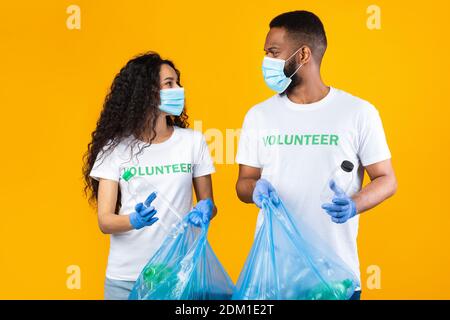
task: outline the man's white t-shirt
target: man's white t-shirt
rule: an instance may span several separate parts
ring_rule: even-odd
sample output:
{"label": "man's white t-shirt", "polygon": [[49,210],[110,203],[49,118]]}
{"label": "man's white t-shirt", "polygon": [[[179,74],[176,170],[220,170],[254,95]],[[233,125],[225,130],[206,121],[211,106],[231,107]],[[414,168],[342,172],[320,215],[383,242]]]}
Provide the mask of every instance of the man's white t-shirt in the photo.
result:
{"label": "man's white t-shirt", "polygon": [[[358,215],[343,224],[337,224],[331,221],[331,217],[321,208],[320,196],[332,173],[344,160],[350,160],[355,166],[356,172],[352,187],[353,193],[361,189],[364,171],[363,167],[391,158],[378,110],[368,102],[337,89],[330,87],[329,93],[320,101],[309,104],[297,104],[289,100],[287,95],[275,95],[250,109],[244,120],[236,159],[237,163],[262,169],[262,177],[270,181],[287,207],[299,222],[304,220],[327,244],[351,269],[360,278],[357,247]],[[257,231],[263,220],[261,212],[258,217]]]}
{"label": "man's white t-shirt", "polygon": [[[121,193],[121,202],[120,215],[127,215],[134,211],[134,206],[139,202],[143,202],[151,192],[156,191],[158,195],[152,204],[158,210],[156,215],[160,220],[151,226],[116,234],[111,234],[109,255],[106,273],[108,279],[135,281],[143,268],[162,243],[167,234],[160,222],[164,221],[165,225],[170,226],[171,222],[177,222],[176,217],[158,197],[164,197],[178,213],[184,215],[188,213],[192,207],[192,178],[212,174],[215,170],[205,139],[201,133],[193,130],[176,127],[170,138],[162,143],[149,145],[132,137],[123,139],[118,145],[106,153],[107,145],[99,155],[89,175],[97,180],[101,178],[118,181]],[[126,185],[138,179],[145,179],[151,187],[144,189],[139,189],[135,196],[132,188]],[[125,170],[130,170],[136,175],[127,182],[121,177]]]}

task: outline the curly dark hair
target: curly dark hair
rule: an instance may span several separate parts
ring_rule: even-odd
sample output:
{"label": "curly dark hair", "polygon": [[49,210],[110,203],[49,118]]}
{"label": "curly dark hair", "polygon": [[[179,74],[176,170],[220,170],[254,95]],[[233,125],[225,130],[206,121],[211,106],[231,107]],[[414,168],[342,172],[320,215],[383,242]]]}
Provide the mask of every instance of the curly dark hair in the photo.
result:
{"label": "curly dark hair", "polygon": [[[95,206],[97,202],[99,182],[89,176],[99,153],[103,150],[104,154],[111,151],[124,138],[132,136],[136,138],[142,137],[144,132],[151,133],[149,142],[139,149],[138,154],[146,147],[150,146],[156,135],[155,127],[160,111],[158,107],[160,103],[160,68],[164,63],[175,69],[178,79],[178,85],[180,85],[180,73],[172,61],[163,59],[156,52],[148,52],[139,55],[130,60],[115,77],[108,93],[105,98],[102,111],[96,125],[96,129],[91,133],[92,141],[88,144],[87,151],[83,157],[84,163],[82,171],[85,183],[84,191],[89,200],[90,204]],[[184,128],[188,127],[186,111],[179,116],[167,116],[167,125]],[[119,211],[121,202],[121,193],[119,188],[115,211],[116,215]],[[139,142],[135,138],[133,143]]]}

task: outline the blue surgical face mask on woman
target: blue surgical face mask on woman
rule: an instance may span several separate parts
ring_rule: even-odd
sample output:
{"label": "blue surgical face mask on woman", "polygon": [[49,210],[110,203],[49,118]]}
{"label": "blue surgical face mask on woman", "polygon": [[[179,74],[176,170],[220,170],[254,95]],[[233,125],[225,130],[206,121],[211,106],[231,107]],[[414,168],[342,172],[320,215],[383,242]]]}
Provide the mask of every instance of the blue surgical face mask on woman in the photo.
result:
{"label": "blue surgical face mask on woman", "polygon": [[184,88],[171,88],[167,89],[160,89],[160,97],[161,103],[159,107],[160,110],[167,113],[171,115],[177,116],[181,115],[184,108]]}
{"label": "blue surgical face mask on woman", "polygon": [[265,56],[263,60],[263,63],[262,67],[264,79],[269,88],[279,93],[284,92],[292,81],[292,78],[296,73],[302,66],[304,64],[300,64],[293,74],[288,77],[285,75],[284,70],[287,61],[291,59],[301,48],[296,51],[288,58],[286,60],[273,58]]}

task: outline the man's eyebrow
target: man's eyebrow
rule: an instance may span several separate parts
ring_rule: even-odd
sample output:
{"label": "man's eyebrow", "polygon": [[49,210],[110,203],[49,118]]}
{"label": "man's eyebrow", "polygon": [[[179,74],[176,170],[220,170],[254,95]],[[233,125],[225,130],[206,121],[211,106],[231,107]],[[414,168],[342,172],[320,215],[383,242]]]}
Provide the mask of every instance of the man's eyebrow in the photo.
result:
{"label": "man's eyebrow", "polygon": [[265,53],[266,52],[270,51],[274,49],[278,49],[279,47],[277,45],[273,45],[267,49],[264,49]]}

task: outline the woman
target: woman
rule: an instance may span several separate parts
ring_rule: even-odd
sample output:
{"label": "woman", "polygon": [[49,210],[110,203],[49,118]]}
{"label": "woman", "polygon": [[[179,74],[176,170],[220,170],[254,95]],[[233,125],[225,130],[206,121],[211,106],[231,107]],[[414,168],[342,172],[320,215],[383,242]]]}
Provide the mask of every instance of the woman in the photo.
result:
{"label": "woman", "polygon": [[[198,202],[189,217],[191,222],[196,225],[207,222],[217,211],[213,201],[211,174],[214,168],[206,143],[201,133],[188,129],[187,117],[184,107],[184,90],[180,84],[180,73],[171,61],[162,59],[157,53],[150,52],[136,57],[129,61],[116,76],[106,97],[102,111],[87,151],[83,170],[86,186],[85,190],[90,194],[90,202],[97,205],[99,226],[102,232],[111,235],[110,247],[105,284],[105,299],[127,299],[132,288],[142,269],[161,244],[166,234],[166,227],[174,222],[173,207],[181,214],[189,213],[192,205],[192,186],[194,188]],[[129,187],[135,178],[123,179],[128,171],[146,181],[152,188],[141,188],[134,192]],[[157,205],[158,196],[166,200]],[[168,201],[170,206],[164,206]]]}

